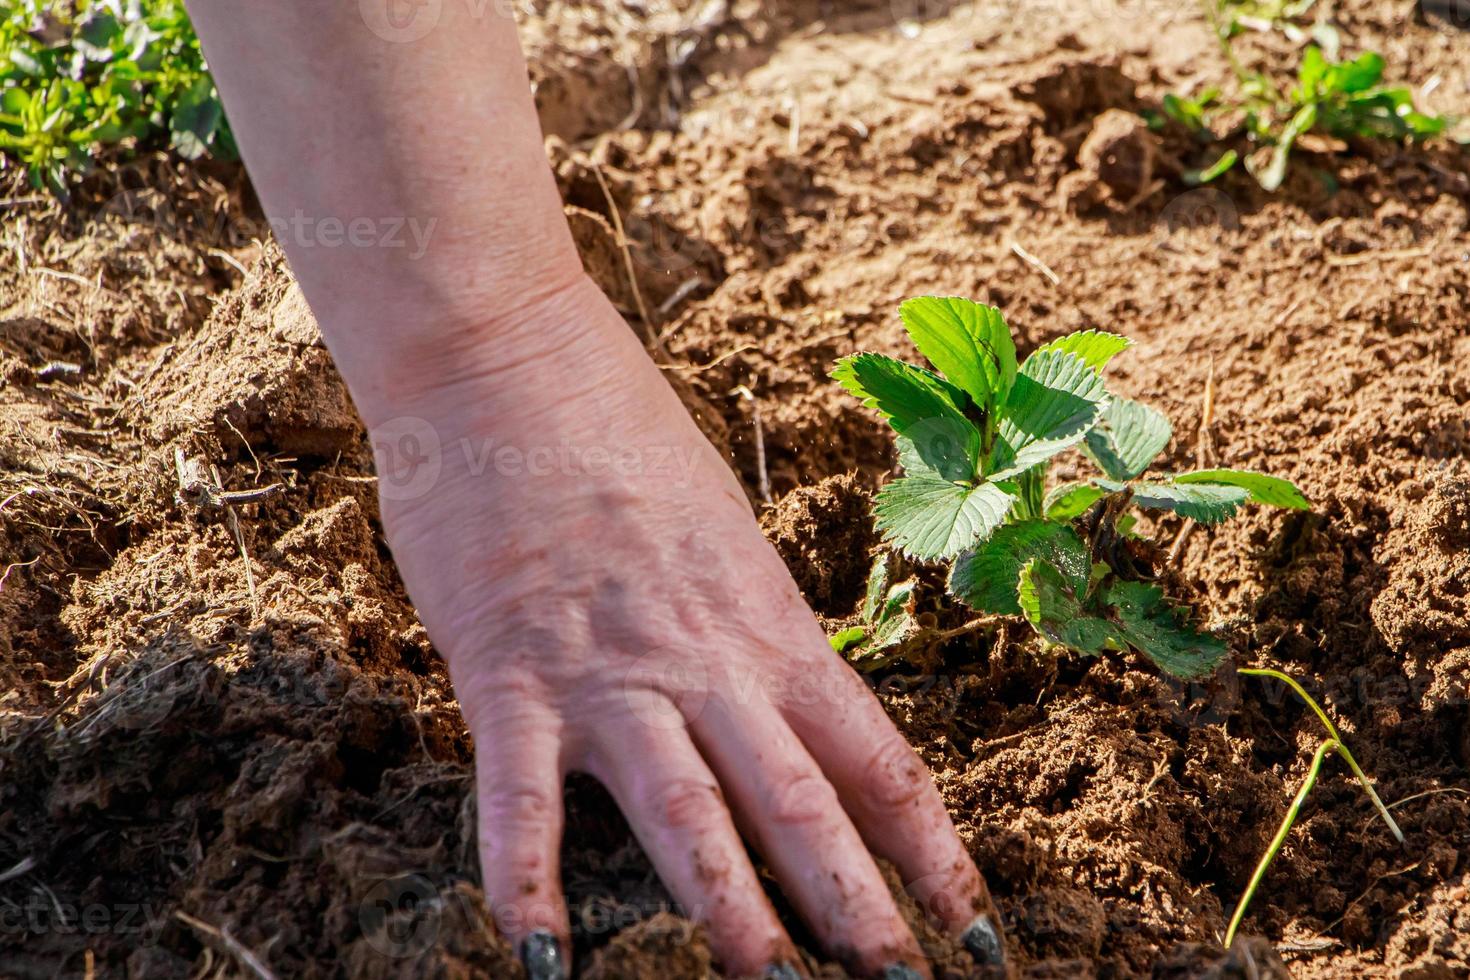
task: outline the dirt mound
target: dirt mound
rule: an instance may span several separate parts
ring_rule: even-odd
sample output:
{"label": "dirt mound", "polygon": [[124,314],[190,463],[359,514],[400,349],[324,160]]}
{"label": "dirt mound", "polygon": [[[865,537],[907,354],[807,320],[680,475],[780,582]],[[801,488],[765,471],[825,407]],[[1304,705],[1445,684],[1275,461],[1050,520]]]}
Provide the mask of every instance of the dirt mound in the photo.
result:
{"label": "dirt mound", "polygon": [[[974,631],[924,568],[921,615],[953,632],[924,664],[874,679],[886,705],[928,764],[1001,909],[1020,977],[1444,977],[1470,974],[1470,568],[1470,478],[1465,468],[1470,380],[1470,183],[1458,151],[1374,147],[1304,154],[1282,196],[1266,197],[1241,173],[1198,189],[1179,180],[1189,147],[1140,126],[1135,110],[1226,70],[1202,20],[1130,8],[1055,10],[944,4],[768,7],[738,2],[652,8],[533,5],[525,27],[552,160],[589,268],[646,337],[706,433],[727,454],[809,601],[829,621],[852,616],[875,543],[867,503],[894,460],[876,421],[826,379],[834,358],[860,348],[910,356],[893,312],[901,298],[926,291],[970,295],[1002,306],[1026,348],[1087,325],[1129,334],[1138,346],[1117,363],[1118,385],[1176,420],[1170,465],[1207,458],[1293,477],[1315,503],[1312,514],[1257,513],[1187,538],[1174,578],[1245,660],[1291,670],[1325,703],[1409,837],[1399,849],[1336,767],[1319,784],[1229,953],[1213,945],[1322,737],[1314,717],[1278,686],[1231,675],[1182,686],[1125,657],[1089,662],[1042,652],[1018,630]],[[386,555],[363,431],[277,250],[250,245],[249,195],[232,178],[165,171],[155,160],[97,186],[71,211],[16,208],[2,222],[22,261],[0,269],[0,543],[0,706],[0,922],[0,960],[12,976],[71,974],[180,977],[235,964],[243,946],[283,976],[519,976],[480,908],[469,744],[449,684]],[[689,977],[715,973],[705,941],[673,905],[602,788],[572,779],[563,870],[583,975]],[[1332,16],[1440,99],[1466,90],[1467,40],[1373,0],[1351,0]],[[228,509],[179,491],[178,458],[221,490],[261,493]],[[964,976],[967,959],[926,933],[942,976]],[[1203,427],[1203,392],[1213,378],[1214,417]],[[810,951],[818,976],[842,975]]]}

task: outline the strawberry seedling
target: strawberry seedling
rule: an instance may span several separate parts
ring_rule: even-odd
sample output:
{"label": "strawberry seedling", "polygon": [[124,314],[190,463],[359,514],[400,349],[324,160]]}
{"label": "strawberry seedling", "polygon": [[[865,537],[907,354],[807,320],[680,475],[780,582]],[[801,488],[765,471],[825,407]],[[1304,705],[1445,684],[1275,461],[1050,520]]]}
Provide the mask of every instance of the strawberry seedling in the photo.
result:
{"label": "strawberry seedling", "polygon": [[[895,430],[903,476],[884,485],[875,501],[876,524],[887,542],[917,560],[950,560],[949,591],[981,613],[1023,616],[1048,643],[1094,657],[1107,650],[1138,650],[1172,675],[1190,677],[1209,673],[1227,652],[1221,639],[1191,628],[1186,611],[1169,603],[1152,579],[1154,549],[1131,533],[1130,506],[1169,512],[1203,523],[1224,521],[1249,502],[1300,510],[1310,505],[1289,481],[1242,470],[1213,469],[1144,478],[1145,471],[1172,438],[1168,419],[1148,406],[1107,393],[1103,373],[1111,359],[1131,345],[1125,338],[1099,330],[1080,331],[1046,344],[1018,363],[1014,341],[1001,313],[993,307],[954,297],[920,297],[901,304],[901,319],[915,345],[937,371],[871,352],[843,358],[832,377],[884,417]],[[1090,480],[1045,488],[1050,460],[1070,448],[1080,448],[1100,472]]]}

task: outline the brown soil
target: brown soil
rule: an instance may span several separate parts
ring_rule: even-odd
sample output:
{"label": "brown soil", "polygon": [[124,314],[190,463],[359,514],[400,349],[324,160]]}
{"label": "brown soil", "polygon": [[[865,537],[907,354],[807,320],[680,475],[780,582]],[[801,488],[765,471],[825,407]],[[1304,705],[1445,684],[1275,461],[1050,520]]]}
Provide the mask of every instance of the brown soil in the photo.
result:
{"label": "brown soil", "polygon": [[[1316,504],[1310,516],[1261,512],[1188,538],[1174,586],[1231,638],[1237,661],[1282,666],[1321,697],[1407,832],[1400,849],[1335,763],[1319,785],[1246,921],[1253,938],[1224,955],[1214,943],[1321,736],[1312,715],[1276,686],[1232,675],[1181,686],[1129,657],[1090,662],[1044,655],[1016,629],[961,635],[876,681],[893,715],[928,762],[1002,910],[1020,977],[1470,977],[1470,179],[1459,151],[1366,145],[1303,151],[1282,194],[1265,196],[1243,174],[1191,191],[1178,171],[1209,160],[1180,133],[1142,129],[1133,115],[1169,90],[1207,85],[1227,71],[1194,7],[799,3],[777,11],[739,0],[604,13],[602,4],[539,4],[526,29],[552,157],[589,266],[632,317],[641,299],[667,343],[669,375],[764,512],[763,523],[820,616],[837,623],[853,614],[874,542],[866,502],[893,465],[888,436],[824,377],[834,358],[861,347],[909,355],[892,311],[921,291],[969,295],[1001,305],[1026,347],[1088,325],[1135,337],[1117,382],[1176,420],[1171,463],[1208,458],[1295,478]],[[28,200],[6,205],[0,308],[0,960],[5,976],[160,977],[243,973],[243,948],[281,976],[518,976],[478,903],[468,740],[447,680],[383,546],[364,433],[275,246],[258,246],[250,193],[237,169],[182,169],[152,157],[95,176],[70,210]],[[585,977],[715,976],[700,933],[680,918],[601,788],[573,779],[563,868]],[[1328,7],[1351,49],[1374,47],[1441,112],[1470,110],[1470,38],[1397,2],[1342,0]],[[281,486],[230,514],[176,495],[179,452],[230,490]],[[632,242],[638,291],[628,281],[594,168],[602,168]],[[969,959],[926,932],[940,975],[965,976]],[[923,614],[947,628],[967,618],[931,586]],[[1199,432],[1208,379],[1215,393],[1214,424]],[[762,501],[757,412],[772,502]],[[1282,43],[1261,38],[1246,47],[1266,58]]]}

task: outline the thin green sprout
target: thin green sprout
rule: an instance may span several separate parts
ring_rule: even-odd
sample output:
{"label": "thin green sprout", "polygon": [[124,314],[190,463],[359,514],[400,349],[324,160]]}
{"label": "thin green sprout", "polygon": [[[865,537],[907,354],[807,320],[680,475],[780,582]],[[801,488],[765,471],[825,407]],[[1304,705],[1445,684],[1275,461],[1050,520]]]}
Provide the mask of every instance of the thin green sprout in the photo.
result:
{"label": "thin green sprout", "polygon": [[1227,948],[1231,945],[1251,900],[1289,833],[1307,796],[1317,781],[1325,755],[1329,750],[1336,751],[1350,767],[1398,841],[1402,843],[1405,837],[1345,745],[1335,727],[1320,707],[1292,677],[1271,669],[1241,668],[1239,674],[1268,677],[1283,681],[1312,709],[1331,736],[1317,747],[1307,774],[1273,839],[1258,864],[1231,918],[1224,941]]}
{"label": "thin green sprout", "polygon": [[1245,675],[1269,677],[1283,681],[1312,709],[1327,730],[1331,739],[1338,743],[1338,751],[1374,804],[1398,843],[1404,843],[1405,836],[1344,743],[1338,731],[1323,710],[1292,677],[1276,670],[1256,668],[1240,668],[1238,672]]}
{"label": "thin green sprout", "polygon": [[1237,930],[1244,917],[1245,912],[1268,868],[1283,845],[1308,794],[1317,780],[1326,752],[1333,747],[1342,750],[1341,744],[1330,738],[1318,746],[1306,777],[1287,812],[1286,816],[1254,871],[1245,891],[1232,917],[1223,943],[1227,949],[1232,945]]}

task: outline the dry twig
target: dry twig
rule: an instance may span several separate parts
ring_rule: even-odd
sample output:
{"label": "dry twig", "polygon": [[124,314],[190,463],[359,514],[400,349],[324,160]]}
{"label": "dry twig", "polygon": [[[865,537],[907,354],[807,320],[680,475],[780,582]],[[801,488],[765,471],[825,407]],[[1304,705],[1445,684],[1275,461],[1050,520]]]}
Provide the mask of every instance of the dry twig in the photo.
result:
{"label": "dry twig", "polygon": [[656,323],[651,316],[643,298],[630,248],[620,213],[600,165],[594,164],[592,169],[607,204],[617,237],[617,242],[622,254],[631,290],[642,321],[649,345],[660,355],[666,355],[661,339],[656,330]]}
{"label": "dry twig", "polygon": [[215,927],[180,910],[176,910],[174,914],[177,919],[204,935],[217,940],[240,964],[246,968],[259,980],[277,980],[272,971],[249,949],[233,937],[227,928]]}

